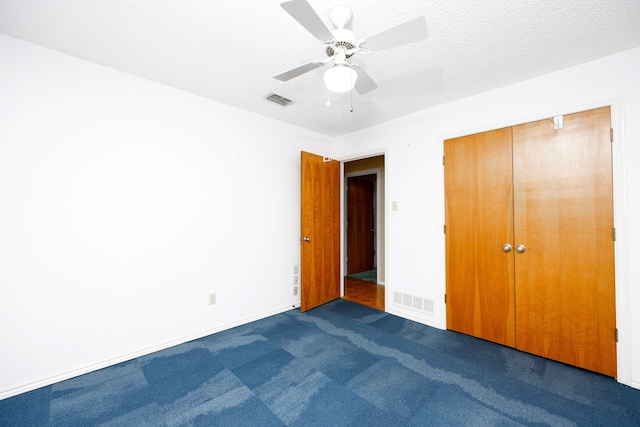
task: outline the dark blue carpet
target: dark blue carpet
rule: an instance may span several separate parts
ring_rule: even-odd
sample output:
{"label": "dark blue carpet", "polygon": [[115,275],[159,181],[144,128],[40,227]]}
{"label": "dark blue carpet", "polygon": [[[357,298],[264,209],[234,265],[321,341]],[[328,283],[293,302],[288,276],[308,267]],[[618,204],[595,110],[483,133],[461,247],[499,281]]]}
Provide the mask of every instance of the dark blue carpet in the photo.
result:
{"label": "dark blue carpet", "polygon": [[640,391],[619,384],[613,379],[452,332],[439,330],[339,299],[304,314],[294,310],[14,397],[0,401],[0,426],[305,426],[640,426]]}

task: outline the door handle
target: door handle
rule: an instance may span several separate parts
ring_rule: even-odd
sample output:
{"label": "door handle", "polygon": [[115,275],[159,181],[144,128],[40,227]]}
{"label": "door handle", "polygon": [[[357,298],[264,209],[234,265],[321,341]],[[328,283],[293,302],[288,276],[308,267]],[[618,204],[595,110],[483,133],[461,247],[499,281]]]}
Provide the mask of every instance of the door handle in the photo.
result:
{"label": "door handle", "polygon": [[303,237],[301,237],[300,240],[303,241],[307,242],[311,242],[311,238],[307,236]]}
{"label": "door handle", "polygon": [[516,252],[521,253],[525,252],[526,249],[524,245],[518,245],[516,248]]}
{"label": "door handle", "polygon": [[509,244],[507,244],[503,245],[503,248],[502,248],[504,252],[510,252],[512,248],[513,247]]}

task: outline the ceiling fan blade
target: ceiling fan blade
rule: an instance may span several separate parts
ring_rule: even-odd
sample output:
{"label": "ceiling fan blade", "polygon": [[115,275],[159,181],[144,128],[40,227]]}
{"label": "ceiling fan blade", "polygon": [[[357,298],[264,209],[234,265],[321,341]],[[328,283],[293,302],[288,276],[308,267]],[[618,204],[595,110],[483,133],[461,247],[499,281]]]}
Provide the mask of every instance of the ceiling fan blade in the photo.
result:
{"label": "ceiling fan blade", "polygon": [[322,42],[329,42],[333,40],[334,36],[315,11],[306,0],[292,0],[281,3],[281,7],[287,12],[315,37]]}
{"label": "ceiling fan blade", "polygon": [[365,94],[377,88],[378,86],[364,70],[364,69],[360,67],[356,67],[355,70],[357,72],[358,78],[356,79],[355,88],[358,92],[361,95]]}
{"label": "ceiling fan blade", "polygon": [[404,44],[421,40],[428,37],[427,23],[425,16],[420,16],[380,32],[365,39],[364,44],[366,51],[376,51],[398,46]]}
{"label": "ceiling fan blade", "polygon": [[323,65],[323,62],[310,62],[305,64],[284,72],[278,75],[274,76],[274,78],[283,81],[287,81],[291,79],[299,76]]}

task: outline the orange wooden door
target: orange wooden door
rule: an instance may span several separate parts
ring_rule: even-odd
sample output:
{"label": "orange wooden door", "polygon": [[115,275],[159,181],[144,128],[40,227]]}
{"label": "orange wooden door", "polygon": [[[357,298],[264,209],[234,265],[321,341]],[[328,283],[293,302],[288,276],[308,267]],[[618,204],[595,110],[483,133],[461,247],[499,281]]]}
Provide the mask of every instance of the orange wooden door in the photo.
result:
{"label": "orange wooden door", "polygon": [[516,343],[518,349],[611,376],[616,377],[615,303],[612,174],[610,130],[610,108],[599,109],[564,116],[564,128],[556,130],[551,119],[515,126],[513,130],[515,245],[524,245],[524,252],[515,254],[516,312]]}
{"label": "orange wooden door", "polygon": [[374,241],[373,237],[374,231],[374,190],[373,181],[360,178],[348,178],[347,192],[347,274],[357,273],[374,269]]}
{"label": "orange wooden door", "polygon": [[323,157],[301,151],[301,311],[305,311],[340,297],[340,163],[332,160],[325,161]]}
{"label": "orange wooden door", "polygon": [[446,258],[446,278],[447,328],[512,347],[515,345],[514,271],[514,251],[504,252],[503,245],[513,243],[512,184],[512,158],[511,129],[507,128],[444,141],[445,162]]}

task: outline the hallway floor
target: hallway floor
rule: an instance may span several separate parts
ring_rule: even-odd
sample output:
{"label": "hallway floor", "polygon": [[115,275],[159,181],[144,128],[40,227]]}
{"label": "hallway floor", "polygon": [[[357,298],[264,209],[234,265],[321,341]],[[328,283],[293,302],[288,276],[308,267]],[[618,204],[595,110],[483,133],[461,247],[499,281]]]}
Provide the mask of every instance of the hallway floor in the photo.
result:
{"label": "hallway floor", "polygon": [[385,311],[385,287],[372,282],[349,277],[345,277],[345,290],[343,299],[363,305],[382,311]]}

